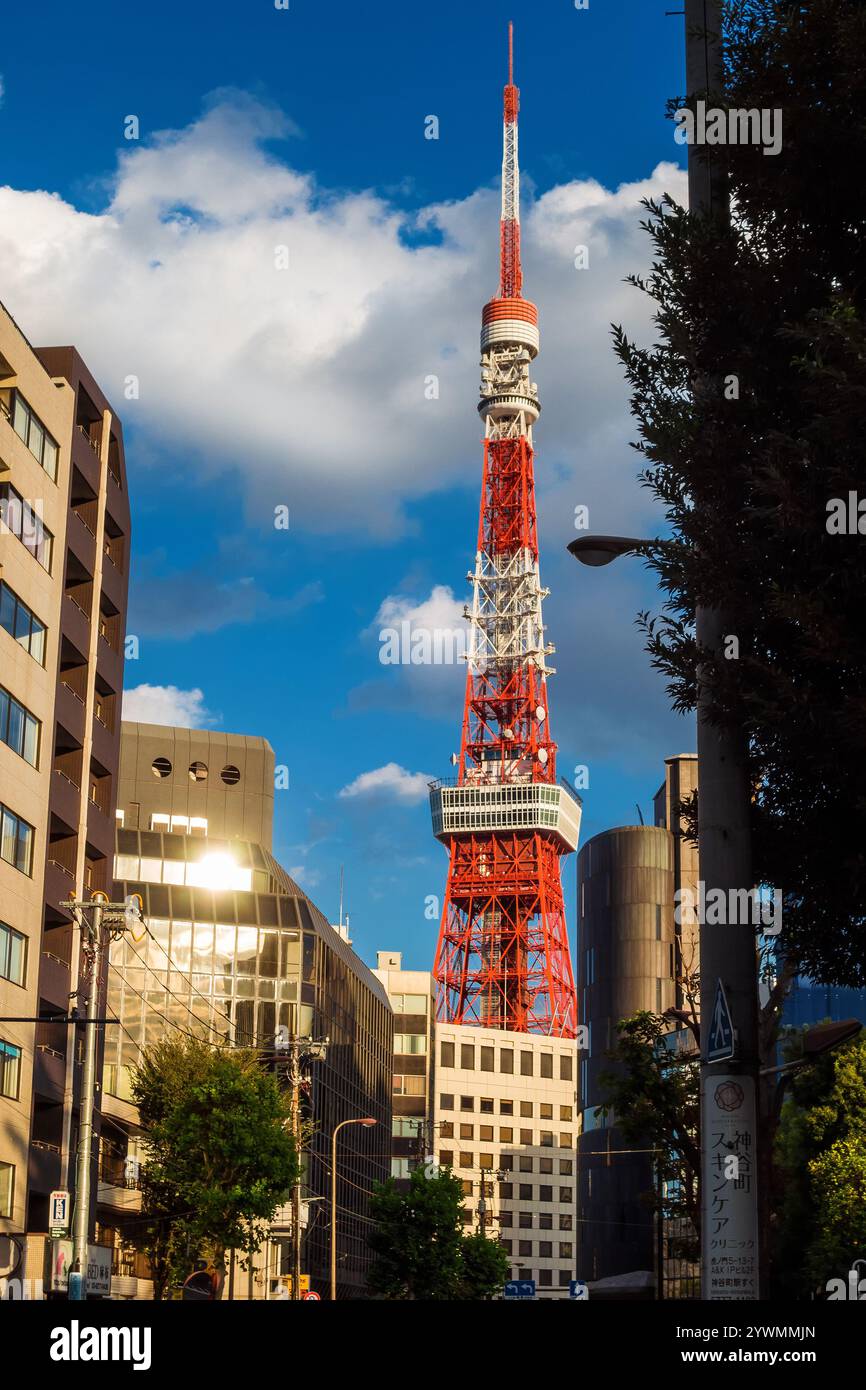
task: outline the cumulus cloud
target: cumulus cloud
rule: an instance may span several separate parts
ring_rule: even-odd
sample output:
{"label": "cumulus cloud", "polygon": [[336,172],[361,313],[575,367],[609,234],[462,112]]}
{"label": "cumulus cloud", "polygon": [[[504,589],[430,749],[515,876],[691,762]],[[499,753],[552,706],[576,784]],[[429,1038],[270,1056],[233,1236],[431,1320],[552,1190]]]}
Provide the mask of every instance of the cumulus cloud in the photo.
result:
{"label": "cumulus cloud", "polygon": [[431,779],[429,775],[421,772],[413,773],[394,762],[390,762],[381,767],[361,774],[339,792],[340,798],[350,798],[379,795],[404,803],[414,803],[423,801],[428,793],[428,786]]}
{"label": "cumulus cloud", "polygon": [[142,684],[131,689],[124,690],[122,700],[122,718],[127,721],[192,728],[206,727],[214,722],[214,717],[205,707],[203,690],[197,688],[184,690],[172,685],[164,686]]}
{"label": "cumulus cloud", "polygon": [[[461,482],[477,467],[479,429],[473,399],[478,356],[479,286],[496,287],[498,216],[496,151],[490,151],[491,186],[465,199],[409,213],[371,191],[330,191],[274,154],[274,142],[293,134],[286,117],[237,92],[222,92],[189,127],[157,135],[120,156],[103,212],[85,213],[50,191],[0,190],[0,255],[4,268],[4,299],[35,342],[75,342],[125,417],[143,427],[142,454],[170,443],[204,477],[231,472],[250,519],[265,522],[277,502],[291,505],[294,526],[386,537],[407,529],[412,500]],[[625,389],[608,341],[608,323],[623,318],[632,333],[649,326],[648,307],[622,278],[647,266],[650,244],[639,228],[641,196],[667,191],[684,199],[685,175],[673,164],[662,164],[646,179],[610,191],[591,179],[564,184],[523,205],[525,290],[541,307],[542,351],[537,373],[543,403],[539,488],[563,488],[557,506],[591,505],[594,526],[609,509],[623,528],[647,512],[646,496],[633,483],[633,468],[617,465],[629,434]],[[124,400],[124,381],[138,376],[140,399]],[[575,269],[575,246],[588,246],[589,269]],[[438,376],[438,398],[425,398],[429,376]],[[532,148],[524,157],[531,177]]]}

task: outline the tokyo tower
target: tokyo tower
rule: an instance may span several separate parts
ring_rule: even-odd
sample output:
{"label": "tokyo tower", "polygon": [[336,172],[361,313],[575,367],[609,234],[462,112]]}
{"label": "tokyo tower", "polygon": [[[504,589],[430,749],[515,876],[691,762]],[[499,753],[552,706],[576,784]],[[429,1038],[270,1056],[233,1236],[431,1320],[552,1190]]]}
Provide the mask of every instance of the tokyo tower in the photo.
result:
{"label": "tokyo tower", "polygon": [[480,414],[484,424],[484,449],[478,542],[472,588],[462,740],[456,779],[431,785],[433,832],[450,849],[450,867],[434,969],[439,1021],[569,1038],[576,1036],[576,1001],[561,886],[560,858],[578,847],[580,797],[556,776],[556,746],[551,737],[547,690],[549,643],[545,642],[538,554],[532,432],[541,410],[530,367],[539,350],[538,308],[523,296],[520,248],[518,138],[518,90],[513,82],[513,30],[509,24],[508,82],[505,86],[499,292],[482,311]]}

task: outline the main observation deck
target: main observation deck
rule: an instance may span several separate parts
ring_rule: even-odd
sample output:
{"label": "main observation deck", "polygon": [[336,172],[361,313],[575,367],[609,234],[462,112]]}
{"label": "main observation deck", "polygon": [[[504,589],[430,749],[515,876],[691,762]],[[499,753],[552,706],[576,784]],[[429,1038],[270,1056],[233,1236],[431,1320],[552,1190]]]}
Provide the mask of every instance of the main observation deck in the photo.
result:
{"label": "main observation deck", "polygon": [[578,846],[582,803],[576,791],[563,778],[555,784],[525,781],[459,783],[451,779],[442,779],[430,784],[430,802],[434,836],[446,843],[454,836],[503,832],[540,832],[555,836],[565,852],[573,852]]}

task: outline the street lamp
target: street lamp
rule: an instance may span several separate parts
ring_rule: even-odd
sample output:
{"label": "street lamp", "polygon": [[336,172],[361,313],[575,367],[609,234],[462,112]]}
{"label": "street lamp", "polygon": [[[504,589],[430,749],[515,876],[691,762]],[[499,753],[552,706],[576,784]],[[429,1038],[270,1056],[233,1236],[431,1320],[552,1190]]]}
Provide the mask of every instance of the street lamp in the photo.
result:
{"label": "street lamp", "polygon": [[337,1227],[337,1138],[340,1130],[347,1125],[359,1124],[366,1127],[372,1127],[378,1123],[376,1119],[371,1117],[363,1117],[356,1119],[349,1119],[339,1122],[333,1130],[331,1145],[331,1213],[330,1268],[330,1297],[332,1301],[336,1301],[336,1249]]}
{"label": "street lamp", "polygon": [[588,535],[573,540],[568,546],[569,552],[584,565],[595,567],[605,566],[621,555],[633,553],[653,543],[646,540],[602,535],[596,536]]}

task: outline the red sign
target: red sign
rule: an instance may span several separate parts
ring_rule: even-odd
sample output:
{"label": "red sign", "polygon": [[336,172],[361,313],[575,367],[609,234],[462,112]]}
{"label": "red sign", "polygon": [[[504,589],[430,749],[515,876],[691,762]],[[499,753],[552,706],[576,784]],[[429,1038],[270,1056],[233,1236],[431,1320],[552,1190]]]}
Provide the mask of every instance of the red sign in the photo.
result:
{"label": "red sign", "polygon": [[302,1294],[302,1301],[321,1301],[321,1297],[316,1291],[307,1291]]}

